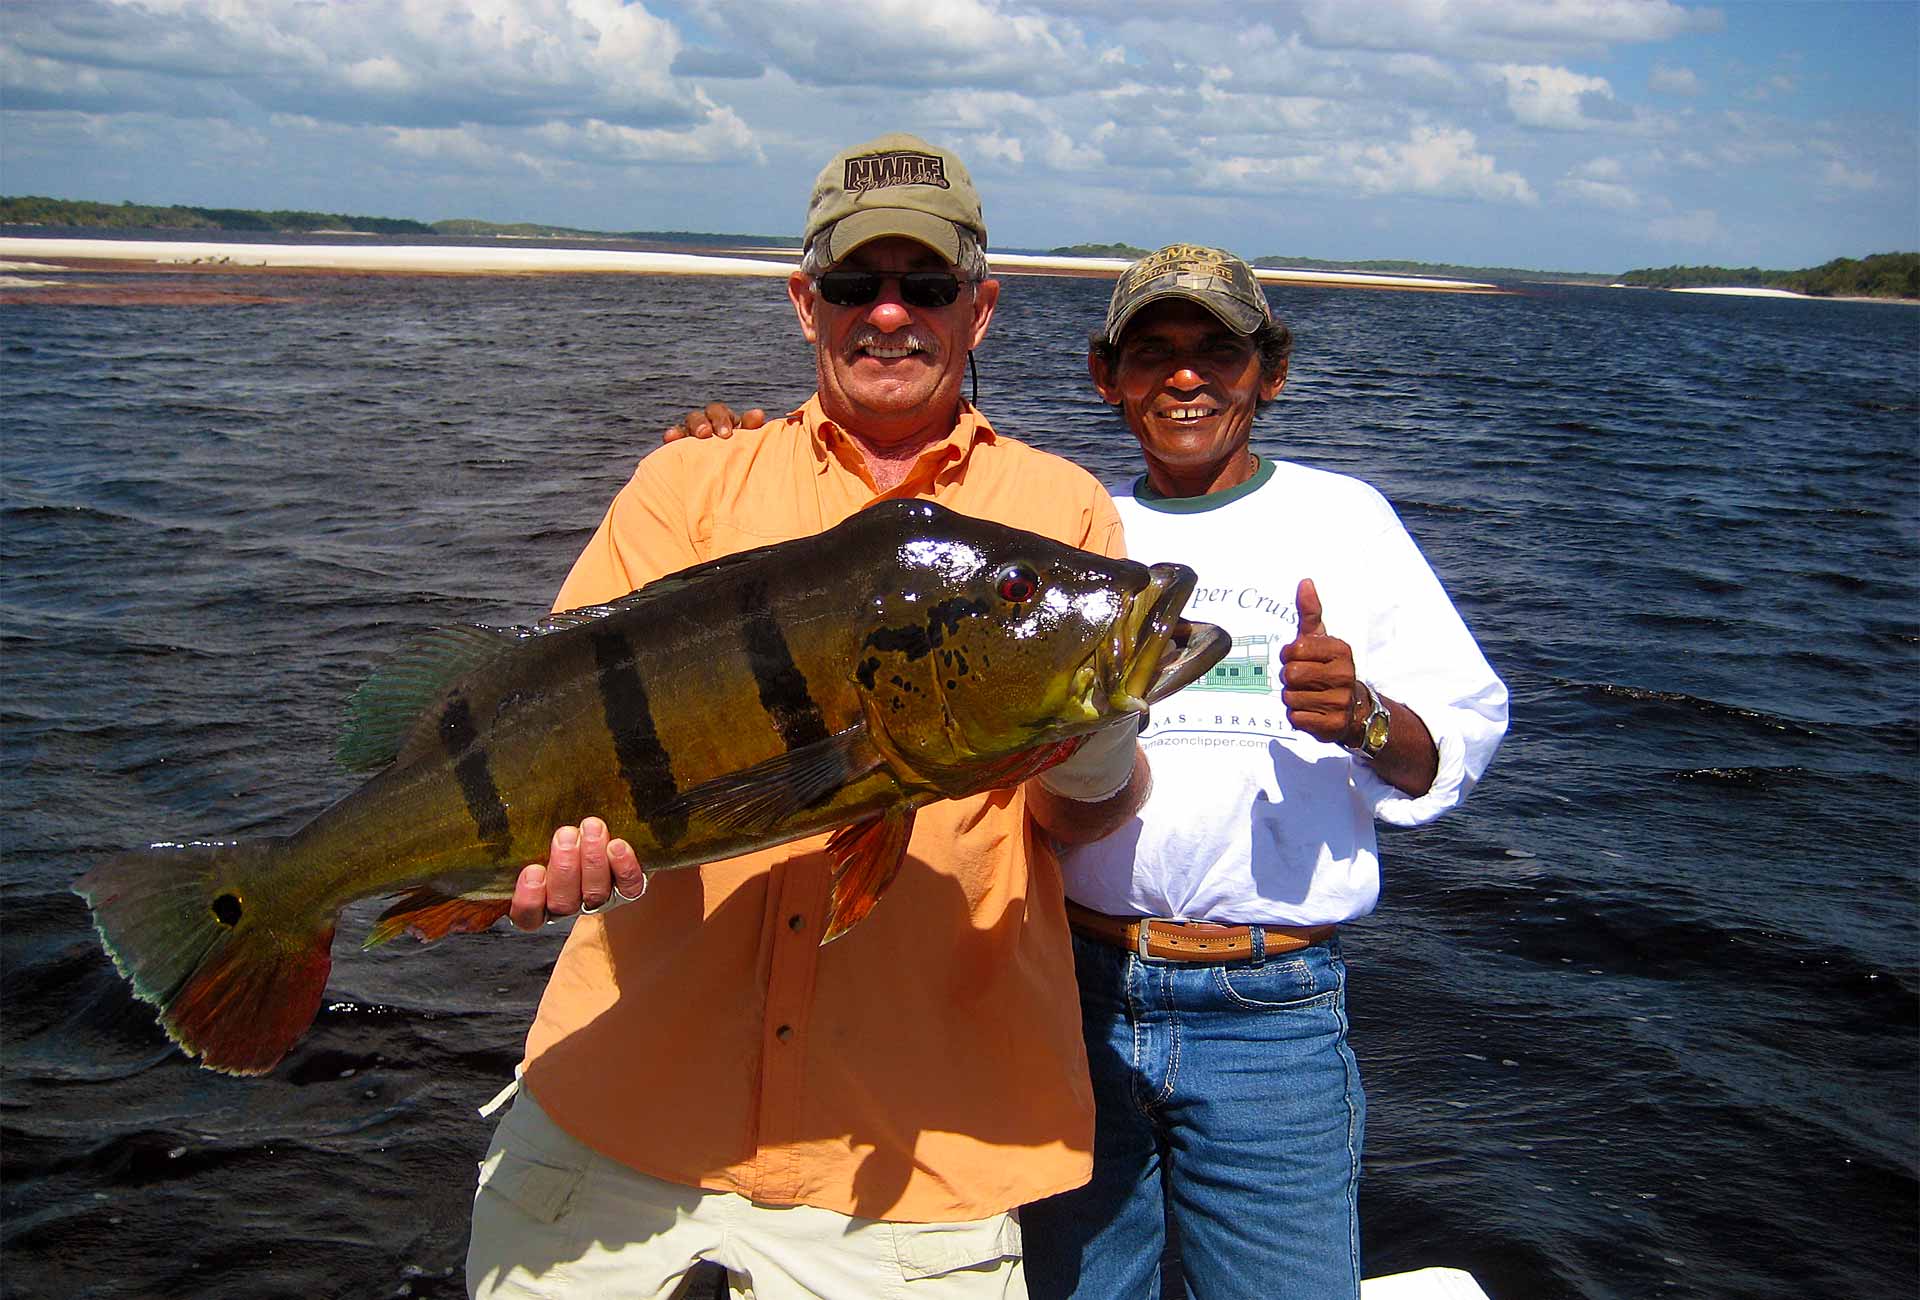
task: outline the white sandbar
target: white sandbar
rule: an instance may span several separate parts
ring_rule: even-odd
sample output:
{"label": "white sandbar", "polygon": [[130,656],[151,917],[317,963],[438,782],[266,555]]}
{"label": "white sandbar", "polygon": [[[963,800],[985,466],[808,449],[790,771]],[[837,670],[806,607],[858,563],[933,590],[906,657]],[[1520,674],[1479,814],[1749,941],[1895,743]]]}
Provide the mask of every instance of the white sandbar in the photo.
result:
{"label": "white sandbar", "polygon": [[598,273],[787,276],[793,268],[784,262],[663,252],[449,246],[337,246],[0,237],[0,258],[30,258],[35,260],[149,262],[158,265],[222,268],[311,269],[472,274]]}
{"label": "white sandbar", "polygon": [[1690,287],[1671,290],[1671,292],[1739,296],[1803,299],[1812,296],[1796,292],[1779,289],[1756,287],[1725,286],[1727,287]]}
{"label": "white sandbar", "polygon": [[[141,262],[170,267],[293,269],[468,274],[609,273],[640,274],[692,274],[784,277],[791,273],[798,250],[731,250],[726,254],[517,247],[383,245],[342,246],[16,237],[0,237],[0,258],[65,262]],[[1477,293],[1502,292],[1494,285],[1468,281],[1352,272],[1256,268],[1255,275],[1264,282]],[[1076,275],[1112,278],[1130,264],[1124,259],[1012,254],[989,254],[996,273]]]}

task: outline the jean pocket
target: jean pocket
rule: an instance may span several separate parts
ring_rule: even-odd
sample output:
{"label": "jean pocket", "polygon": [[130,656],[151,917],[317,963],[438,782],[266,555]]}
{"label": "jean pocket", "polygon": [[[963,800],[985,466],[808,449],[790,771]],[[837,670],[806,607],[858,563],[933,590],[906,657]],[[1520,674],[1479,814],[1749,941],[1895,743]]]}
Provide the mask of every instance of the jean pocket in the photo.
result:
{"label": "jean pocket", "polygon": [[1001,1214],[982,1220],[951,1223],[891,1223],[895,1251],[902,1277],[909,1281],[933,1277],[1022,1257],[1021,1228],[1012,1214]]}
{"label": "jean pocket", "polygon": [[1218,967],[1214,971],[1216,990],[1229,1004],[1240,1009],[1271,1011],[1313,1010],[1332,1004],[1339,994],[1339,976],[1319,963],[1300,959],[1268,961],[1258,966],[1244,965]]}

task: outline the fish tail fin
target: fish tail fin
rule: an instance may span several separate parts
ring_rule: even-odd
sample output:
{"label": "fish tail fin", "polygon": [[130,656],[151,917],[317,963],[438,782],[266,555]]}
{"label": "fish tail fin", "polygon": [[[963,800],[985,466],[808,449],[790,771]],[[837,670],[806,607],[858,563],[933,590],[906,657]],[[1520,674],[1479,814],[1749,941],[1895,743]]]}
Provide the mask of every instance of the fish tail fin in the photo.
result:
{"label": "fish tail fin", "polygon": [[829,839],[825,850],[835,859],[826,928],[821,941],[823,945],[838,938],[864,919],[894,878],[904,860],[914,821],[913,809],[892,809],[884,814],[839,828]]}
{"label": "fish tail fin", "polygon": [[363,950],[378,947],[405,932],[424,942],[432,942],[453,933],[478,933],[486,930],[510,911],[511,895],[485,891],[456,895],[431,887],[419,887],[408,892],[382,914],[363,943]]}
{"label": "fish tail fin", "polygon": [[83,875],[72,888],[88,903],[103,946],[139,998],[155,1006],[168,1037],[208,1068],[236,1075],[266,1074],[286,1053],[316,1016],[330,969],[335,916],[289,916],[275,909],[264,883],[285,842],[269,839],[239,843],[168,845],[117,856]]}

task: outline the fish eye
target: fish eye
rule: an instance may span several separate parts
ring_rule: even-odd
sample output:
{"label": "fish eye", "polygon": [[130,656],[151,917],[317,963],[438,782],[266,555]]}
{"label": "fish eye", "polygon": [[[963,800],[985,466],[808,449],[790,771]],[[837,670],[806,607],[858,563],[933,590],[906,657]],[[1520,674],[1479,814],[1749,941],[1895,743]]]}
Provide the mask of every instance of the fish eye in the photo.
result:
{"label": "fish eye", "polygon": [[1033,599],[1039,590],[1039,579],[1032,569],[1024,565],[1010,565],[1001,572],[996,590],[1002,599],[1018,604],[1023,604]]}

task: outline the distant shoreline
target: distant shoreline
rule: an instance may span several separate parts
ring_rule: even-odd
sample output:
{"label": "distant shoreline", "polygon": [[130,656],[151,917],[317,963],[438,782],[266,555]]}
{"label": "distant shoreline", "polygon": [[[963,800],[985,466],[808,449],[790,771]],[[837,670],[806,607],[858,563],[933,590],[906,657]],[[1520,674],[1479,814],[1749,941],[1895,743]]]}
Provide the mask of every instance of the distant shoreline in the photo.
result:
{"label": "distant shoreline", "polygon": [[[785,278],[800,256],[798,248],[716,246],[695,251],[534,247],[490,244],[283,243],[21,236],[0,236],[0,306],[47,300],[92,305],[261,303],[279,300],[258,293],[210,288],[203,279],[175,284],[156,282],[152,276],[265,273],[284,275],[541,275],[564,274],[702,275]],[[1255,267],[1256,278],[1271,284],[1470,294],[1511,294],[1515,289],[1485,282],[1369,272]],[[993,252],[989,257],[995,274],[1114,278],[1129,264],[1124,258]],[[1788,290],[1731,285],[1662,289],[1617,283],[1610,287],[1648,291],[1778,299],[1919,304],[1909,299],[1806,294]],[[141,283],[121,285],[47,278],[70,274],[143,274]]]}
{"label": "distant shoreline", "polygon": [[[249,271],[426,274],[682,274],[787,277],[799,250],[731,249],[691,253],[635,250],[367,244],[340,245],[34,237],[0,237],[0,273],[29,264],[42,271],[161,271],[222,272]],[[1493,284],[1426,277],[1258,268],[1255,273],[1265,282],[1478,294],[1510,292]],[[989,254],[995,273],[1114,277],[1128,264],[1124,259],[1015,254]],[[17,284],[0,288],[19,291],[27,286]]]}

